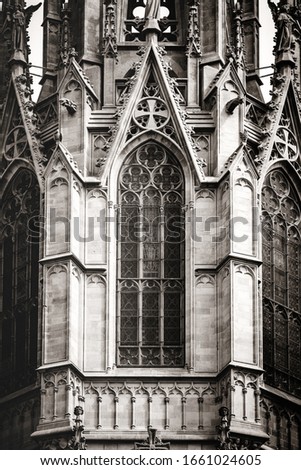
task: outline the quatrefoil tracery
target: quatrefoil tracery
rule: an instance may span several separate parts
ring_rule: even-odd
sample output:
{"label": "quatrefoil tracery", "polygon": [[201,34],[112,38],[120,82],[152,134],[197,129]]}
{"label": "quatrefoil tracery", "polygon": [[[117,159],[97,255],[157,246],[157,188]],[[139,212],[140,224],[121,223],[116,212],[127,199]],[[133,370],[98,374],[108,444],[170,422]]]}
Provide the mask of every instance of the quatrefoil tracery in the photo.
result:
{"label": "quatrefoil tracery", "polygon": [[155,97],[147,97],[140,100],[135,110],[133,118],[137,126],[143,129],[156,130],[160,129],[166,125],[170,118],[170,114],[165,103],[161,98]]}
{"label": "quatrefoil tracery", "polygon": [[298,155],[298,148],[297,143],[295,137],[293,133],[289,128],[285,127],[279,127],[276,136],[275,142],[275,146],[278,152],[282,158],[289,160],[295,160]]}

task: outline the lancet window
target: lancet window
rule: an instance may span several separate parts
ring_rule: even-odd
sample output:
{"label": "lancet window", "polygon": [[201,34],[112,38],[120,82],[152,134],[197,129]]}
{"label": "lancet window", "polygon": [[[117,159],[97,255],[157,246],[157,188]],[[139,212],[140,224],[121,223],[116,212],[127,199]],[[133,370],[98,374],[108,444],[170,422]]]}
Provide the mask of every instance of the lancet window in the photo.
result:
{"label": "lancet window", "polygon": [[21,170],[15,176],[5,193],[3,199],[1,235],[2,271],[1,275],[2,299],[2,310],[0,319],[2,335],[2,342],[1,361],[3,393],[8,393],[16,389],[29,385],[34,380],[37,363],[38,305],[38,271],[39,249],[39,234],[37,230],[40,199],[39,187],[35,176],[29,170]]}
{"label": "lancet window", "polygon": [[301,396],[301,254],[301,248],[300,225],[301,221],[300,206],[300,201],[289,179],[281,169],[273,170],[267,177],[262,192],[263,216],[263,288],[264,304],[263,313],[264,339],[264,367],[266,371],[266,382]]}
{"label": "lancet window", "polygon": [[183,174],[177,160],[164,149],[153,142],[138,149],[124,164],[121,171],[119,181],[118,280],[118,312],[117,316],[118,346],[118,365],[123,366],[183,366],[184,356],[183,344],[184,338],[184,224],[183,220],[184,186]]}

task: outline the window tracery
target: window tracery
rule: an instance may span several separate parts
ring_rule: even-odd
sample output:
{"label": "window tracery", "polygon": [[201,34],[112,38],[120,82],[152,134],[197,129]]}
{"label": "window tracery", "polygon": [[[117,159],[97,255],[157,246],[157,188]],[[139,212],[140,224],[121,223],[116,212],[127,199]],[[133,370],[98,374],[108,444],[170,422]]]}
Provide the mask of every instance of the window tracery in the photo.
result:
{"label": "window tracery", "polygon": [[278,169],[271,172],[267,177],[262,193],[263,219],[263,285],[264,307],[263,311],[264,341],[264,367],[266,371],[266,381],[271,385],[282,388],[301,397],[301,267],[301,248],[300,225],[301,220],[300,203],[297,195],[283,171]]}
{"label": "window tracery", "polygon": [[161,147],[153,143],[149,143],[136,151],[122,168],[120,176],[119,197],[119,234],[118,299],[119,305],[117,318],[118,324],[118,364],[122,366],[183,366],[184,278],[184,239],[182,213],[184,201],[184,184],[183,175],[176,160]]}
{"label": "window tracery", "polygon": [[282,171],[274,170],[268,177],[262,192],[263,215],[264,219],[263,228],[263,251],[264,271],[263,276],[264,282],[263,289],[264,295],[269,298],[273,298],[278,302],[296,311],[300,309],[300,247],[300,227],[301,215],[297,196]]}
{"label": "window tracery", "polygon": [[[145,41],[145,35],[143,31],[145,24],[145,17],[147,4],[147,0],[128,0],[127,14],[127,18],[125,22],[125,41]],[[159,39],[163,41],[176,42],[178,37],[178,26],[177,21],[176,8],[174,0],[161,0],[159,26],[162,32],[162,37]]]}
{"label": "window tracery", "polygon": [[2,245],[2,275],[3,309],[0,319],[2,330],[2,388],[1,393],[8,393],[16,389],[29,385],[34,379],[37,360],[37,336],[38,306],[37,302],[38,286],[39,236],[37,230],[40,198],[37,180],[29,170],[21,170],[13,179],[3,198],[1,235]]}

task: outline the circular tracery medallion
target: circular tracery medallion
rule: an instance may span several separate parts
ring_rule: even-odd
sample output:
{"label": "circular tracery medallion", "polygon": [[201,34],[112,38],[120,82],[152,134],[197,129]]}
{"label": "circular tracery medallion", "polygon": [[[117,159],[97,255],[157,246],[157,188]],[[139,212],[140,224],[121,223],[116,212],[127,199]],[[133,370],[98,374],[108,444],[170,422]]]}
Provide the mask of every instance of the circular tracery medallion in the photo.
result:
{"label": "circular tracery medallion", "polygon": [[27,144],[27,137],[23,126],[18,126],[11,130],[6,139],[4,149],[4,155],[7,160],[12,160],[21,157],[26,148]]}
{"label": "circular tracery medallion", "polygon": [[277,150],[281,157],[290,160],[294,160],[298,155],[298,149],[296,140],[291,130],[286,127],[279,127],[276,135],[275,144]]}
{"label": "circular tracery medallion", "polygon": [[147,98],[143,98],[138,104],[135,110],[134,115],[134,121],[140,128],[145,129],[160,129],[166,125],[170,117],[169,112],[165,103],[162,99],[155,97],[149,97]]}

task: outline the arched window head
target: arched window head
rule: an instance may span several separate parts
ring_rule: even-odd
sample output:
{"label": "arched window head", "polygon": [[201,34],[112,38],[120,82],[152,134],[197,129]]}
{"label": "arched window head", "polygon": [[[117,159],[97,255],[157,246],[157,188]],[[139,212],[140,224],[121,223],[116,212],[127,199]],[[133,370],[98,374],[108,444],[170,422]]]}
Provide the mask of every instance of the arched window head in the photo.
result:
{"label": "arched window head", "polygon": [[163,148],[153,142],[139,148],[127,159],[122,168],[119,177],[118,277],[118,310],[117,314],[118,324],[118,366],[165,366],[172,367],[184,365],[184,218],[183,212],[184,198],[184,179],[182,171],[176,159]]}
{"label": "arched window head", "polygon": [[30,384],[35,378],[35,371],[37,363],[38,286],[39,234],[37,230],[40,200],[40,194],[37,180],[33,173],[27,170],[20,170],[12,180],[4,195],[3,200],[1,217],[2,269],[2,302],[3,308],[0,314],[0,325],[2,337],[2,359],[1,364],[3,389],[0,393],[6,394]]}

